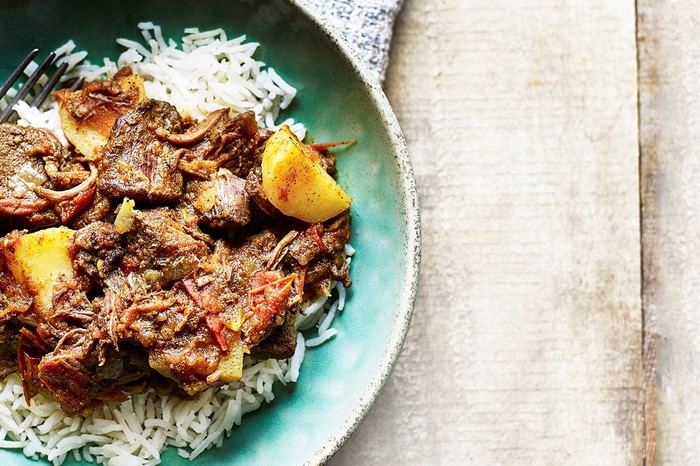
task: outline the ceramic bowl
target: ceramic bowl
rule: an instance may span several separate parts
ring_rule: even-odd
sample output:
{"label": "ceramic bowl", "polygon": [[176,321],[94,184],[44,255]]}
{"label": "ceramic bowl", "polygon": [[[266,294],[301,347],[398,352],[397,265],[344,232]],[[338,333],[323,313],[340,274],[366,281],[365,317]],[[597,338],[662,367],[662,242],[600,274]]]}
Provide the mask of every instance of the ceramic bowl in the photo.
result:
{"label": "ceramic bowl", "polygon": [[[322,464],[342,445],[368,411],[391,372],[403,344],[412,313],[419,268],[420,242],[419,213],[413,175],[404,139],[396,119],[381,88],[353,50],[328,23],[303,2],[275,0],[254,1],[206,0],[180,1],[176,0],[97,2],[88,0],[0,1],[0,43],[2,47],[0,78],[8,75],[11,68],[34,46],[49,52],[71,38],[93,58],[119,55],[116,37],[141,38],[136,23],[149,20],[161,26],[166,37],[180,38],[184,27],[224,28],[232,37],[243,34],[261,44],[258,57],[272,67],[298,90],[297,98],[287,113],[305,124],[316,141],[356,138],[358,143],[338,154],[339,180],[352,197],[352,245],[358,250],[350,268],[353,280],[345,309],[333,324],[339,334],[324,345],[308,350],[297,384],[276,387],[275,401],[244,417],[242,426],[234,429],[221,448],[208,450],[192,463],[198,465]],[[17,451],[0,450],[0,461],[9,464],[37,465]],[[190,464],[171,449],[163,455],[163,464]]]}

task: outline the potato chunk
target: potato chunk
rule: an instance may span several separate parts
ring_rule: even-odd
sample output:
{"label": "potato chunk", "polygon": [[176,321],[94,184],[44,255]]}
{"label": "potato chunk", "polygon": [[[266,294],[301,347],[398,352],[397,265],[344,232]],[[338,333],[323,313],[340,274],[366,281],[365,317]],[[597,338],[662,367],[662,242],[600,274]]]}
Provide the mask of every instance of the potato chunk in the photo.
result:
{"label": "potato chunk", "polygon": [[74,273],[71,256],[69,249],[75,231],[65,227],[56,227],[22,235],[9,235],[5,240],[5,253],[8,267],[17,282],[23,285],[34,298],[34,307],[40,314],[47,315],[52,307],[52,300],[56,286],[62,281],[74,279]]}
{"label": "potato chunk", "polygon": [[242,377],[243,365],[244,349],[242,341],[238,337],[238,340],[234,342],[230,342],[231,345],[228,352],[222,357],[216,370],[216,371],[207,377],[207,383],[231,383],[237,381]]}
{"label": "potato chunk", "polygon": [[272,204],[284,214],[311,223],[322,222],[339,214],[351,206],[351,198],[323,168],[318,155],[314,150],[300,142],[286,125],[268,139],[264,150],[262,162],[262,184],[265,195]]}
{"label": "potato chunk", "polygon": [[131,74],[130,68],[124,68],[110,80],[92,83],[82,90],[74,91],[67,89],[62,89],[54,93],[59,105],[59,112],[62,128],[66,137],[75,147],[78,152],[89,158],[96,158],[95,150],[106,143],[110,135],[111,129],[118,117],[132,110],[146,96],[142,76]]}

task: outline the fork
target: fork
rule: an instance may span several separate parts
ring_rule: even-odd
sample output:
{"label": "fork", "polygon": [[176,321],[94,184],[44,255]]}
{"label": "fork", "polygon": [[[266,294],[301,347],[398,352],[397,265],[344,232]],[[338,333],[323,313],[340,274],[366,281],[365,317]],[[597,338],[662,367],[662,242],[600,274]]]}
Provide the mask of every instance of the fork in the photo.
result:
{"label": "fork", "polygon": [[[56,52],[51,52],[38,66],[36,69],[29,77],[8,105],[0,113],[0,123],[5,123],[13,113],[15,104],[24,99],[33,88],[44,73],[51,65],[54,61],[56,57]],[[68,62],[63,62],[49,78],[45,85],[39,91],[29,105],[32,107],[39,107],[45,100],[68,68]],[[0,88],[0,99],[4,98],[7,93],[12,87],[39,52],[36,48],[31,51],[11,73]],[[76,91],[82,84],[82,78],[79,78],[72,84],[71,89]]]}

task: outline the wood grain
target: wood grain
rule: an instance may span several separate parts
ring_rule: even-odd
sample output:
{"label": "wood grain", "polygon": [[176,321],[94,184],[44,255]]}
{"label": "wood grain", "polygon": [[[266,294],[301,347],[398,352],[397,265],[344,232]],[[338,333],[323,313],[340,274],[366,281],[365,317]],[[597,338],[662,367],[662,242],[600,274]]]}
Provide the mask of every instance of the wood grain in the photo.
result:
{"label": "wood grain", "polygon": [[655,402],[657,426],[655,452],[656,464],[667,465],[697,464],[700,453],[700,423],[698,419],[700,403],[700,262],[696,259],[700,248],[700,192],[698,188],[700,161],[697,149],[700,145],[700,103],[700,44],[697,40],[697,25],[700,18],[700,3],[696,1],[657,1],[645,0],[640,2],[640,30],[647,30],[645,47],[651,49],[640,70],[640,102],[643,173],[652,175],[643,179],[642,191],[647,193],[645,211],[653,234],[646,238],[645,247],[650,251],[653,268],[655,297],[651,308],[656,342],[656,387],[654,400],[649,394],[649,403]]}
{"label": "wood grain", "polygon": [[424,259],[415,315],[399,364],[370,414],[347,445],[331,461],[331,465],[470,464],[640,464],[644,451],[641,283],[635,3],[598,0],[588,2],[477,0],[407,0],[396,27],[386,90],[405,132],[416,173],[422,205]]}
{"label": "wood grain", "polygon": [[642,258],[643,351],[644,371],[644,401],[645,438],[644,463],[648,466],[656,464],[657,431],[656,410],[656,339],[656,264],[655,255],[656,229],[657,161],[656,150],[657,132],[655,108],[656,104],[656,71],[657,67],[656,32],[654,17],[654,2],[640,1],[637,5],[638,78],[639,95],[638,110],[639,116],[640,168],[641,234]]}

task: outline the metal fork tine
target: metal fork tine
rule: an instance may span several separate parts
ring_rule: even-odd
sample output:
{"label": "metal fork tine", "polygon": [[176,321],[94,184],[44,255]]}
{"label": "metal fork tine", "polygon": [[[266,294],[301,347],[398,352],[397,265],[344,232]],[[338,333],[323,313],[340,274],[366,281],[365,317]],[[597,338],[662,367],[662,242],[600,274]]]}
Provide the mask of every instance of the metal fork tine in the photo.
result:
{"label": "metal fork tine", "polygon": [[43,73],[52,63],[56,56],[55,52],[51,52],[28,79],[13,99],[8,105],[0,114],[0,123],[3,123],[7,121],[14,111],[13,109],[14,105],[24,98],[36,83]]}
{"label": "metal fork tine", "polygon": [[64,61],[49,79],[40,92],[34,98],[30,105],[32,107],[39,107],[49,95],[55,86],[58,81],[65,72],[68,67],[68,63]]}
{"label": "metal fork tine", "polygon": [[71,90],[74,91],[80,89],[84,81],[84,77],[81,76],[77,79],[76,79],[70,87]]}
{"label": "metal fork tine", "polygon": [[34,49],[25,57],[18,67],[15,68],[10,75],[5,81],[0,88],[0,99],[4,97],[7,92],[12,86],[29,64],[38,53],[39,49]]}

